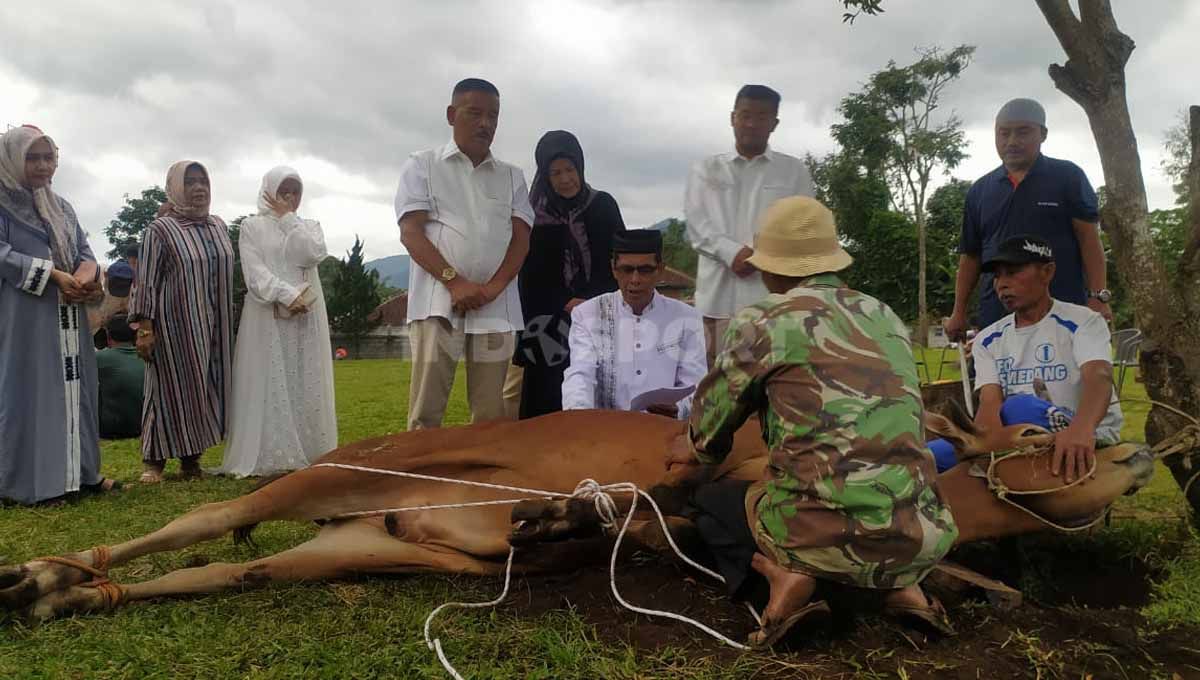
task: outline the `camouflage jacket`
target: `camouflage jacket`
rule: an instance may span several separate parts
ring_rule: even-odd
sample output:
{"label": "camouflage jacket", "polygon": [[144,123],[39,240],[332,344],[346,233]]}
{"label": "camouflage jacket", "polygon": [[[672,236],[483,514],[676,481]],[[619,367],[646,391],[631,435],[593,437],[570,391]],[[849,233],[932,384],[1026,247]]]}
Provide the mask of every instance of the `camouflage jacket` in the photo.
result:
{"label": "camouflage jacket", "polygon": [[698,389],[689,425],[699,460],[716,464],[729,452],[735,432],[751,414],[758,413],[769,452],[769,464],[763,478],[747,494],[747,517],[761,550],[789,569],[861,587],[894,589],[916,583],[947,553],[958,533],[952,517],[936,487],[935,463],[924,443],[921,399],[915,362],[904,325],[884,303],[849,288],[833,273],[811,277],[787,293],[772,295],[742,310],[729,325],[724,350]]}

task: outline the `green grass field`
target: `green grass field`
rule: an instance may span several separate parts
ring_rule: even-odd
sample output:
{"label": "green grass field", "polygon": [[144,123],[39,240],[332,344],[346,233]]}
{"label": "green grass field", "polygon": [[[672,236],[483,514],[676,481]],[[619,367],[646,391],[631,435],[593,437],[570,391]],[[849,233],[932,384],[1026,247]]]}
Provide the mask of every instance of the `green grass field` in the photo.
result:
{"label": "green grass field", "polygon": [[[498,588],[496,581],[441,575],[271,587],[195,598],[136,604],[114,613],[64,619],[30,629],[15,620],[0,619],[0,678],[255,678],[446,677],[421,640],[421,623],[430,609],[447,600],[490,600]],[[449,613],[440,623],[443,642],[462,673],[471,678],[715,678],[786,674],[792,661],[779,656],[755,657],[670,648],[647,651],[606,640],[572,607],[536,617],[491,610]],[[254,482],[210,477],[200,481],[130,486],[121,493],[49,507],[0,509],[0,563],[123,541],[145,533],[197,504],[231,498],[248,490]],[[1093,535],[1054,539],[1061,550],[1085,549],[1116,560],[1135,554],[1163,575],[1143,612],[1153,627],[1200,623],[1200,545],[1184,525],[1182,497],[1164,470],[1147,490],[1117,503],[1114,525]],[[335,364],[340,443],[402,430],[407,401],[408,367],[400,361],[348,361]],[[255,548],[221,540],[138,560],[112,572],[117,581],[144,580],[203,560],[240,562],[276,552],[314,535],[314,527],[276,522],[258,528]],[[130,483],[141,470],[136,441],[105,442],[103,469],[109,475]],[[446,421],[464,423],[467,414],[460,374]],[[1146,409],[1140,406],[1127,409],[1127,437],[1140,440]],[[1145,397],[1130,375],[1124,394]],[[205,454],[206,468],[220,463],[219,448]],[[954,362],[942,377],[958,377]]]}

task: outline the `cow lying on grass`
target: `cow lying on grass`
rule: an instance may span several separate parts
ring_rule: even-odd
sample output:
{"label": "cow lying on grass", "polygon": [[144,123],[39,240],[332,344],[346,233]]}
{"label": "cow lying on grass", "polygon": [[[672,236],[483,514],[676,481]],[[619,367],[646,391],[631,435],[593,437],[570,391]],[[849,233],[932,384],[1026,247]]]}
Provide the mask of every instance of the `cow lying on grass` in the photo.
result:
{"label": "cow lying on grass", "polygon": [[[118,545],[0,567],[0,606],[36,622],[68,614],[109,609],[129,601],[213,592],[279,581],[329,580],[360,573],[445,572],[479,574],[502,574],[512,539],[521,545],[513,570],[526,574],[578,567],[564,559],[564,552],[538,542],[590,529],[588,513],[567,513],[564,501],[523,506],[518,514],[528,520],[514,531],[508,505],[432,510],[332,520],[353,512],[513,498],[519,494],[331,467],[315,467],[293,472],[237,499],[200,506],[149,534]],[[319,461],[570,493],[581,479],[592,478],[602,484],[632,482],[644,489],[674,486],[664,469],[664,456],[683,426],[678,421],[646,414],[611,411],[569,411],[520,422],[499,422],[405,433],[357,442],[331,451]],[[116,585],[102,578],[109,568],[151,553],[175,550],[272,520],[325,521],[316,537],[288,550],[243,564],[216,563],[174,571],[146,582]],[[1061,525],[1078,525],[1094,519],[1117,497],[1147,484],[1153,472],[1153,459],[1144,448],[1128,445],[1098,450],[1094,478],[1056,493],[1019,497],[1034,513]],[[1047,524],[997,498],[978,474],[980,467],[968,460],[939,477],[938,484],[953,513],[961,543],[1044,530]],[[1062,478],[1050,474],[1047,454],[1006,459],[994,466],[994,478],[1013,491],[1061,488]],[[714,474],[715,479],[757,480],[764,468],[766,451],[755,425],[739,431],[732,453]],[[635,518],[628,537],[645,546],[659,549],[666,545],[656,522]],[[931,429],[959,440],[969,452],[974,442],[970,433],[937,416],[930,416]],[[1013,446],[1046,444],[1051,436],[1022,426],[1008,429]],[[670,517],[672,531],[686,527],[684,518]]]}

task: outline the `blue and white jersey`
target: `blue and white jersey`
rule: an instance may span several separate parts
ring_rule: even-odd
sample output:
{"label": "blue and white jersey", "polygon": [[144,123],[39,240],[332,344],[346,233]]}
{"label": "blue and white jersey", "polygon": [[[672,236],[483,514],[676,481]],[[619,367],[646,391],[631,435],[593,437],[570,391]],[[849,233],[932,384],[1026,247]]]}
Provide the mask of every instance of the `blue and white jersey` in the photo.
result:
{"label": "blue and white jersey", "polygon": [[[1074,413],[1078,410],[1081,394],[1081,365],[1091,361],[1103,361],[1111,363],[1110,332],[1102,316],[1084,306],[1054,300],[1049,313],[1036,324],[1020,328],[1016,327],[1014,314],[1009,314],[983,330],[975,341],[972,351],[976,374],[976,388],[991,384],[1000,385],[1005,397],[1017,394],[1034,394],[1034,380],[1042,379],[1053,403]],[[1119,439],[1123,416],[1118,403],[1114,401],[1097,429],[1098,437]]]}

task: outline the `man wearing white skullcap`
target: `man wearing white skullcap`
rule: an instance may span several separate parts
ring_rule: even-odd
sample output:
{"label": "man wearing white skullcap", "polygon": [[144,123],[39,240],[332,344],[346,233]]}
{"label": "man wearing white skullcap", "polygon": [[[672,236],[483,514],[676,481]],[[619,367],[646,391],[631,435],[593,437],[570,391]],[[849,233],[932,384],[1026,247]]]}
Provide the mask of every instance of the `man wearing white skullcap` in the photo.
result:
{"label": "man wearing white skullcap", "polygon": [[964,212],[953,316],[946,319],[945,328],[951,338],[960,337],[967,326],[971,294],[981,277],[978,324],[981,328],[997,321],[1005,312],[993,288],[992,275],[982,272],[982,263],[993,257],[1000,243],[1017,234],[1033,234],[1048,240],[1056,254],[1057,272],[1050,286],[1054,299],[1087,306],[1111,321],[1110,293],[1107,289],[1105,259],[1098,229],[1099,214],[1096,195],[1084,172],[1074,163],[1044,156],[1040,149],[1048,134],[1045,109],[1035,100],[1020,98],[1005,103],[995,119],[995,144],[1003,164],[975,182],[967,196]]}

